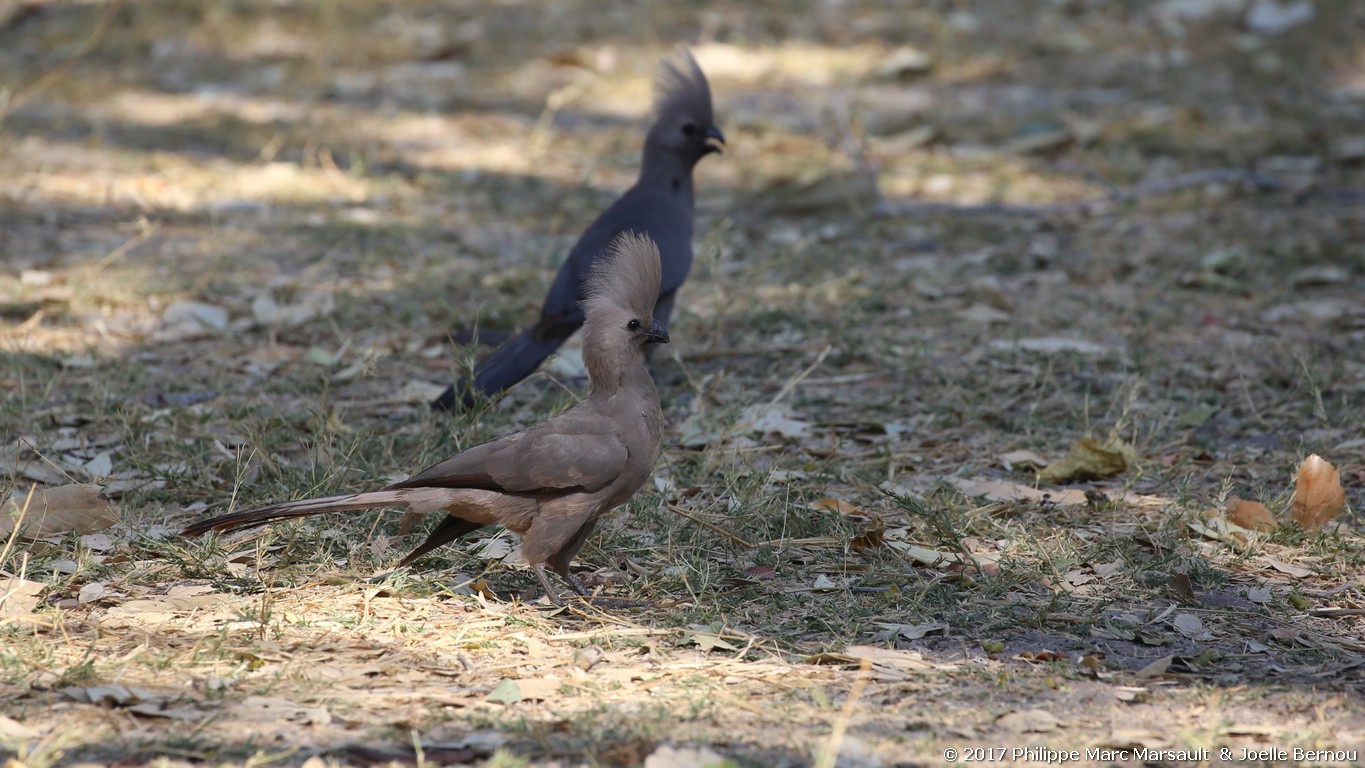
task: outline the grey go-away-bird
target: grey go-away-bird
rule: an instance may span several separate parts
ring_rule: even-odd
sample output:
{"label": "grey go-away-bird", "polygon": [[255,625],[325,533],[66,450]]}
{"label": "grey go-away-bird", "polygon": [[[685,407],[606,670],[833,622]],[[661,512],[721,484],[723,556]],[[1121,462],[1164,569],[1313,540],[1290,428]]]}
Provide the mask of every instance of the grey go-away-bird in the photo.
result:
{"label": "grey go-away-bird", "polygon": [[694,194],[692,173],[695,165],[706,155],[719,151],[725,137],[714,123],[711,94],[707,80],[689,52],[684,48],[662,61],[655,85],[655,120],[645,139],[638,181],[598,217],[581,235],[559,270],[545,298],[539,321],[500,346],[475,368],[472,383],[464,379],[448,389],[432,403],[433,408],[458,411],[471,407],[478,393],[492,397],[528,377],[585,322],[580,303],[584,295],[584,282],[593,265],[621,232],[635,232],[649,237],[657,244],[661,254],[662,274],[655,316],[667,325],[675,302],[675,294],[687,278],[693,259]]}
{"label": "grey go-away-bird", "polygon": [[485,525],[501,524],[523,537],[522,551],[551,601],[563,604],[544,571],[548,564],[579,596],[588,594],[568,568],[601,515],[627,501],[650,476],[661,447],[662,417],[659,396],[645,362],[645,345],[670,341],[666,327],[653,316],[661,275],[660,252],[646,236],[625,233],[594,263],[585,285],[583,353],[592,388],[587,398],[571,409],[537,425],[467,449],[410,478],[375,491],[279,503],[204,520],[182,530],[183,537],[247,528],[281,519],[382,507],[405,507],[412,513],[446,512],[446,516],[398,567],[406,566],[428,552]]}

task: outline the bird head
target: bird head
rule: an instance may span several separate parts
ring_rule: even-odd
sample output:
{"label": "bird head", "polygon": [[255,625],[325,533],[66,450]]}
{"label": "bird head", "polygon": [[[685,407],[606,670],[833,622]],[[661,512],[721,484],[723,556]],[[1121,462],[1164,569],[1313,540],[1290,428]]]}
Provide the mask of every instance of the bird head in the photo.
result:
{"label": "bird head", "polygon": [[711,93],[708,82],[695,60],[686,48],[680,47],[674,55],[661,61],[655,84],[654,123],[649,133],[647,144],[680,156],[692,163],[713,152],[721,152],[726,139],[714,121]]}
{"label": "bird head", "polygon": [[625,232],[615,239],[608,251],[596,260],[586,282],[586,297],[583,303],[585,314],[585,358],[590,348],[606,350],[638,349],[649,343],[668,343],[669,335],[665,326],[652,317],[660,286],[661,275],[660,256],[657,246],[648,236]]}

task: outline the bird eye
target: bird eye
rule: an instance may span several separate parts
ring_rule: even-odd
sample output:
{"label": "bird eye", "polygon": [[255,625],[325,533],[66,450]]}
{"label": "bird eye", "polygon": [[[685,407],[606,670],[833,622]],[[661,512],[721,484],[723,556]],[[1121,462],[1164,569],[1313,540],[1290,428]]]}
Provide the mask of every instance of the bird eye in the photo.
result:
{"label": "bird eye", "polygon": [[641,327],[641,322],[637,319],[631,319],[627,324],[627,330],[631,332],[637,332]]}
{"label": "bird eye", "polygon": [[697,127],[694,123],[688,122],[683,125],[681,130],[684,135],[688,137],[694,136],[697,132]]}

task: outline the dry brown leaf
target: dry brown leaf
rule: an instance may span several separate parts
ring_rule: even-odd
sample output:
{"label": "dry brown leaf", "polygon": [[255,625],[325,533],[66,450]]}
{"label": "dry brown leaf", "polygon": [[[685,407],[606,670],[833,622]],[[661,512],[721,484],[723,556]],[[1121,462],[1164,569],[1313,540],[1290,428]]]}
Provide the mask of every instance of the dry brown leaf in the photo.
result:
{"label": "dry brown leaf", "polygon": [[1298,468],[1295,491],[1292,502],[1292,513],[1295,520],[1305,530],[1320,528],[1334,518],[1345,506],[1345,492],[1340,480],[1339,472],[1331,463],[1314,454],[1305,458]]}
{"label": "dry brown leaf", "polygon": [[1015,733],[1041,733],[1054,731],[1059,727],[1060,723],[1058,719],[1048,711],[1040,709],[1033,709],[1010,712],[996,719],[996,725],[1004,730]]}
{"label": "dry brown leaf", "polygon": [[1112,476],[1124,471],[1137,459],[1133,447],[1116,437],[1103,443],[1093,438],[1083,438],[1073,443],[1066,457],[1045,467],[1039,474],[1039,479],[1048,482],[1060,483],[1075,480],[1095,480]]}
{"label": "dry brown leaf", "polygon": [[812,510],[822,510],[836,513],[846,516],[866,517],[867,513],[856,505],[848,501],[831,497],[823,497],[812,502],[810,506]]}
{"label": "dry brown leaf", "polygon": [[1153,661],[1136,671],[1133,675],[1137,678],[1143,679],[1155,677],[1165,674],[1173,663],[1174,659],[1174,655],[1167,655]]}
{"label": "dry brown leaf", "polygon": [[61,486],[39,489],[28,495],[12,497],[7,500],[0,515],[0,535],[10,534],[17,526],[22,526],[22,535],[31,538],[70,533],[86,534],[105,529],[118,521],[118,507],[102,495],[102,486],[90,484],[69,484]]}
{"label": "dry brown leaf", "polygon": [[1256,501],[1246,500],[1236,496],[1230,496],[1227,503],[1227,516],[1230,522],[1244,529],[1259,531],[1272,531],[1278,527],[1278,523],[1268,509],[1262,504]]}
{"label": "dry brown leaf", "polygon": [[27,614],[32,612],[39,602],[39,596],[47,585],[43,583],[16,578],[0,579],[0,619]]}
{"label": "dry brown leaf", "polygon": [[1049,464],[1042,456],[1032,450],[1017,450],[1000,454],[997,458],[1008,471],[1017,468],[1041,468]]}

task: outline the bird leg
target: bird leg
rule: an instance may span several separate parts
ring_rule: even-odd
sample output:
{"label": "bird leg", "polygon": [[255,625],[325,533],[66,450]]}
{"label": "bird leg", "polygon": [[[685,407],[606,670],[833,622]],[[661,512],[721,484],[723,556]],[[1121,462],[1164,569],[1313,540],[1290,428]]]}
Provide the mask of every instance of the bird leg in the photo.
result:
{"label": "bird leg", "polygon": [[[565,604],[553,586],[547,574],[543,563],[534,563],[532,568],[536,576],[539,581],[546,596],[554,605],[564,608]],[[579,592],[581,594],[582,585],[576,585]]]}
{"label": "bird leg", "polygon": [[587,598],[591,595],[572,572],[566,568],[560,575],[575,593],[581,597]]}

